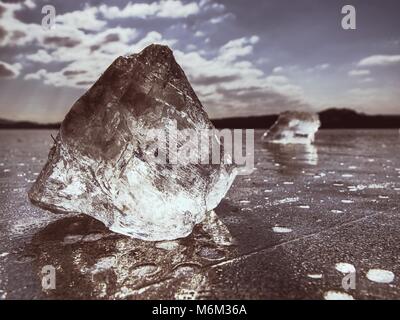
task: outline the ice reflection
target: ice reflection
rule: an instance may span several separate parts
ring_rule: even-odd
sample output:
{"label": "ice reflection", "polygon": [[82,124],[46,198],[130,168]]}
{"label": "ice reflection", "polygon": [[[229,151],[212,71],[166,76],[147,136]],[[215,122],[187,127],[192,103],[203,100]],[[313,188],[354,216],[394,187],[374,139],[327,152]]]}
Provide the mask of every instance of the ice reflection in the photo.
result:
{"label": "ice reflection", "polygon": [[209,266],[233,255],[235,250],[232,237],[226,227],[213,211],[203,223],[195,227],[194,231],[189,237],[173,241],[155,242],[147,242],[112,233],[101,223],[87,216],[82,215],[63,218],[49,225],[36,234],[26,251],[37,256],[36,263],[37,274],[40,282],[42,267],[50,264],[56,268],[56,290],[47,290],[46,295],[50,298],[60,298],[89,299],[93,298],[118,299],[124,298],[133,299],[210,299],[215,298],[208,282],[210,271]]}
{"label": "ice reflection", "polygon": [[267,143],[263,145],[270,152],[275,163],[276,163],[293,173],[303,169],[308,166],[316,166],[318,163],[318,150],[316,145],[310,144],[285,144]]}

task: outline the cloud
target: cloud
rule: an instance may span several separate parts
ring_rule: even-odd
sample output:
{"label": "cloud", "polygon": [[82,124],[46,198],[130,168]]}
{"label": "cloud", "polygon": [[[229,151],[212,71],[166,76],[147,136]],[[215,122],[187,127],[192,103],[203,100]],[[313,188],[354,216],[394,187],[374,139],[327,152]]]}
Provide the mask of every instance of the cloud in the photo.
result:
{"label": "cloud", "polygon": [[29,54],[25,56],[26,59],[34,62],[43,63],[49,63],[53,61],[53,58],[46,50],[40,49],[38,51],[32,54]]}
{"label": "cloud", "polygon": [[[49,53],[43,50],[39,50],[34,54],[25,56],[27,59],[37,62],[64,62],[68,64],[65,67],[57,71],[49,71],[42,68],[35,72],[26,75],[25,80],[41,80],[47,85],[59,87],[86,88],[97,80],[100,75],[118,56],[138,52],[151,43],[160,43],[170,45],[175,43],[174,39],[169,40],[163,39],[160,33],[153,31],[149,32],[142,38],[132,45],[131,40],[137,37],[137,31],[133,29],[117,27],[106,30],[95,35],[86,35],[87,39],[71,50],[67,50],[64,48],[57,48]],[[115,41],[118,37],[119,41]]]}
{"label": "cloud", "polygon": [[68,77],[69,76],[73,76],[86,73],[88,71],[84,70],[66,70],[63,72],[63,76],[64,75]]}
{"label": "cloud", "polygon": [[21,64],[18,63],[14,64],[9,64],[3,61],[0,61],[0,78],[15,78],[19,75],[22,68]]}
{"label": "cloud", "polygon": [[354,77],[358,77],[367,76],[371,74],[370,70],[364,69],[357,69],[353,70],[350,70],[348,73],[349,76]]}
{"label": "cloud", "polygon": [[[43,38],[39,38],[38,41],[42,49],[38,49],[35,53],[25,55],[25,58],[30,61],[47,63],[52,62],[70,62],[80,60],[86,60],[96,58],[100,55],[105,55],[114,58],[118,55],[130,53],[130,43],[137,38],[138,33],[136,29],[128,28],[115,27],[93,34],[87,34],[81,31],[69,32],[68,28],[58,28],[47,32]],[[152,40],[161,40],[158,35],[151,37]],[[150,32],[147,37],[153,35]]]}
{"label": "cloud", "polygon": [[289,82],[289,80],[286,76],[280,75],[271,75],[266,78],[266,79],[270,84],[274,85],[278,85],[285,84]]}
{"label": "cloud", "polygon": [[[292,83],[288,77],[278,73],[266,74],[253,60],[253,53],[260,40],[258,35],[227,39],[218,47],[208,51],[199,50],[198,40],[209,44],[211,35],[209,31],[216,32],[221,27],[211,26],[210,19],[217,13],[216,19],[222,19],[217,23],[223,23],[231,14],[225,14],[225,6],[208,0],[195,2],[172,0],[161,0],[148,3],[130,3],[123,7],[103,5],[97,8],[86,6],[80,11],[74,11],[57,16],[55,29],[45,30],[38,24],[24,23],[16,18],[15,13],[26,7],[22,5],[7,5],[3,14],[6,18],[6,23],[1,22],[7,33],[1,45],[10,46],[24,46],[24,53],[19,58],[23,64],[27,64],[28,68],[36,66],[35,70],[24,76],[25,80],[41,82],[49,86],[86,89],[96,81],[101,74],[118,56],[137,53],[150,44],[155,43],[165,44],[171,47],[178,62],[182,66],[211,117],[231,116],[254,114],[262,114],[292,109],[304,108],[306,104],[301,87]],[[174,25],[180,26],[187,31],[192,30],[195,36],[189,41],[179,43],[177,39],[166,37],[159,31],[139,30],[129,27],[110,27],[116,23],[109,20],[127,18],[184,19],[198,14],[195,25],[191,19],[183,22],[179,20]],[[320,65],[321,70],[330,66]]]}
{"label": "cloud", "polygon": [[229,41],[229,42],[222,46],[219,50],[220,55],[219,59],[227,61],[232,61],[236,60],[239,56],[245,56],[253,52],[253,45],[259,41],[259,36],[253,36],[249,38],[245,37]]}
{"label": "cloud", "polygon": [[71,48],[76,46],[81,42],[77,39],[74,39],[69,37],[55,36],[48,36],[43,38],[43,44],[56,47],[64,47]]}
{"label": "cloud", "polygon": [[199,5],[203,10],[208,11],[212,10],[214,11],[221,12],[225,10],[225,6],[223,4],[219,3],[213,2],[210,0],[200,0]]}
{"label": "cloud", "polygon": [[[26,30],[30,29],[26,27],[28,26],[15,18],[15,13],[23,9],[24,7],[23,3],[10,3],[0,2],[0,13],[1,17],[0,24],[0,47],[11,46],[24,44],[27,42],[27,38]],[[34,28],[29,31],[34,32]]]}
{"label": "cloud", "polygon": [[222,99],[215,109],[214,113],[217,117],[220,115],[226,117],[227,114],[232,114],[244,116],[250,111],[252,115],[264,115],[268,109],[269,112],[279,113],[288,110],[297,110],[309,108],[309,105],[302,100],[277,91],[272,88],[266,88],[254,87],[238,90],[233,90],[221,88],[218,88],[218,93],[225,99]]}
{"label": "cloud", "polygon": [[45,49],[50,48],[54,48],[59,46],[66,47],[71,47],[75,46],[80,42],[87,39],[89,35],[84,31],[99,32],[107,25],[106,21],[100,20],[97,16],[99,13],[99,9],[87,6],[80,11],[75,11],[63,14],[57,14],[55,21],[56,25],[49,30],[45,30],[40,23],[25,23],[17,18],[17,13],[24,9],[34,9],[28,0],[23,3],[6,3],[0,2],[0,7],[4,8],[0,22],[0,46],[6,47],[17,46],[25,46],[31,44],[37,44],[41,46]]}
{"label": "cloud", "polygon": [[[55,47],[50,50],[39,49],[35,54],[26,55],[27,60],[44,63],[55,62],[64,62],[68,64],[59,71],[48,71],[41,69],[36,72],[26,75],[25,79],[41,80],[46,84],[56,86],[64,86],[82,88],[88,83],[94,83],[102,71],[108,67],[117,56],[138,52],[151,43],[157,43],[166,44],[173,47],[177,40],[172,39],[164,39],[160,33],[151,31],[132,45],[131,40],[137,36],[137,32],[133,29],[128,29],[117,27],[93,35],[89,35],[73,48],[65,49],[61,47]],[[258,36],[236,39],[228,42],[219,49],[216,57],[208,59],[204,58],[195,48],[185,47],[195,51],[185,52],[175,50],[178,59],[183,65],[193,83],[206,90],[210,89],[215,92],[213,85],[229,84],[234,82],[240,86],[247,83],[241,79],[249,77],[256,78],[263,75],[262,71],[256,68],[249,61],[238,61],[253,52],[253,46],[258,42]],[[43,40],[44,45],[49,46],[53,44]],[[272,79],[265,79],[266,83],[272,84]]]}
{"label": "cloud", "polygon": [[291,109],[305,109],[307,104],[304,100],[301,88],[291,83],[286,76],[275,74],[267,75],[260,69],[246,58],[252,55],[254,47],[260,39],[256,36],[234,39],[221,46],[216,56],[207,58],[198,52],[182,52],[177,49],[174,53],[177,60],[182,66],[211,117],[222,117],[227,115],[244,116],[250,114],[264,114],[268,112],[279,112]]}
{"label": "cloud", "polygon": [[0,43],[4,42],[5,39],[7,35],[7,31],[1,26],[0,27]]}
{"label": "cloud", "polygon": [[[388,114],[392,113],[398,113],[399,104],[395,102],[399,101],[398,90],[395,88],[387,90],[383,90],[378,87],[356,87],[348,90],[342,105],[348,108],[355,108],[362,112],[368,112],[379,113],[383,112]],[[379,109],[371,108],[371,106],[379,106]]]}
{"label": "cloud", "polygon": [[234,15],[230,13],[226,13],[226,14],[212,18],[209,21],[210,23],[215,24],[219,24],[223,22],[228,19],[236,17]]}
{"label": "cloud", "polygon": [[200,76],[193,78],[192,83],[196,85],[206,86],[213,85],[221,83],[229,82],[233,81],[238,80],[238,76],[236,75],[229,75],[221,76],[213,75],[209,76],[205,75],[200,75]]}
{"label": "cloud", "polygon": [[204,37],[205,35],[205,33],[199,30],[197,31],[196,31],[194,35],[196,36],[194,37]]}
{"label": "cloud", "polygon": [[201,7],[196,2],[184,3],[179,0],[161,0],[157,2],[147,3],[129,3],[122,9],[116,6],[101,5],[99,9],[103,16],[108,19],[129,18],[142,18],[142,19],[151,17],[172,18],[186,18],[189,16],[199,13]]}
{"label": "cloud", "polygon": [[47,72],[45,69],[41,69],[33,73],[32,73],[25,75],[24,79],[27,80],[38,80],[42,79],[46,76]]}
{"label": "cloud", "polygon": [[34,0],[27,0],[23,2],[25,3],[24,4],[27,8],[32,9],[36,8],[36,4],[32,1]]}
{"label": "cloud", "polygon": [[359,61],[358,65],[361,66],[385,66],[389,65],[400,64],[400,55],[374,55],[363,59]]}
{"label": "cloud", "polygon": [[370,83],[374,81],[374,78],[370,77],[366,78],[364,78],[360,79],[360,82],[363,83]]}
{"label": "cloud", "polygon": [[313,67],[307,69],[308,72],[312,72],[321,71],[328,70],[326,69],[330,68],[330,64],[326,63],[322,64],[320,64]]}
{"label": "cloud", "polygon": [[68,25],[83,30],[94,31],[98,31],[102,29],[102,28],[106,26],[107,22],[96,18],[100,11],[97,7],[89,7],[87,6],[84,10],[71,12],[60,15],[57,15],[55,20],[56,24],[56,29],[58,25]]}
{"label": "cloud", "polygon": [[316,68],[320,70],[325,70],[329,68],[330,66],[330,64],[326,63],[324,64],[318,65]]}

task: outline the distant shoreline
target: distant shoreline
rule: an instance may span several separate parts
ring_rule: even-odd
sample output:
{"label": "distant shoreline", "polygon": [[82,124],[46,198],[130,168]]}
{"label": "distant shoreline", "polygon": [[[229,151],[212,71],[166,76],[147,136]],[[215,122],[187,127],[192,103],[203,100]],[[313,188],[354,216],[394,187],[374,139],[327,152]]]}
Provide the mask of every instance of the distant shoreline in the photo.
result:
{"label": "distant shoreline", "polygon": [[[321,124],[321,129],[400,129],[400,115],[369,115],[355,112],[355,111],[347,109],[329,109],[319,113]],[[211,120],[215,127],[220,129],[225,128],[252,129],[266,129],[273,125],[279,115],[264,115],[266,116],[243,117],[212,119]],[[26,121],[16,121],[0,119],[0,129],[52,129],[56,130],[60,128],[61,123],[42,124]]]}

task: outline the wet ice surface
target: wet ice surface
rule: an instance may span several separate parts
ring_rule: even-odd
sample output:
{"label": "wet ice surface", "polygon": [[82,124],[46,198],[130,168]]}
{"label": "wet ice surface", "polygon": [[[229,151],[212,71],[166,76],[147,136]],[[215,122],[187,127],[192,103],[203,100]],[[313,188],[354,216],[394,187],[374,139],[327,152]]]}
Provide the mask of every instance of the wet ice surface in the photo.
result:
{"label": "wet ice surface", "polygon": [[[252,175],[238,177],[229,193],[206,224],[197,226],[189,237],[180,240],[153,243],[136,240],[110,232],[99,222],[86,216],[52,214],[30,205],[25,193],[44,164],[51,143],[50,131],[14,131],[2,130],[0,137],[0,299],[60,298],[197,299],[210,298],[229,299],[233,298],[336,299],[400,298],[400,248],[400,214],[399,207],[400,175],[400,138],[397,131],[321,131],[317,134],[315,146],[265,146],[258,142],[263,131],[256,132],[255,170]],[[56,290],[41,291],[41,270],[44,265],[53,265],[56,269]],[[344,290],[341,285],[343,276],[356,269],[356,290]]]}

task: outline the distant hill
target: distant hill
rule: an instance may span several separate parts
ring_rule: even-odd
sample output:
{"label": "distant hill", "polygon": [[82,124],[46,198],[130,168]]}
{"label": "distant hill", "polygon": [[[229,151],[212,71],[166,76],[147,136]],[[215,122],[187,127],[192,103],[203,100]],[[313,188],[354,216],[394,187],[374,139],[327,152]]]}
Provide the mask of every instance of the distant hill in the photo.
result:
{"label": "distant hill", "polygon": [[370,129],[376,128],[383,129],[387,128],[396,129],[400,129],[400,115],[369,115],[361,113],[358,113],[352,110],[346,109],[329,109],[319,113],[322,126],[322,128],[361,128]]}
{"label": "distant hill", "polygon": [[[400,129],[400,115],[369,115],[346,109],[328,109],[319,113],[322,126],[321,129],[383,129],[387,128]],[[216,119],[212,120],[212,121],[217,128],[244,128],[264,129],[269,128],[277,119],[279,115],[264,115],[266,116],[243,117]],[[0,119],[0,129],[59,129],[60,123],[41,124],[25,121],[21,122],[9,120]]]}
{"label": "distant hill", "polygon": [[[371,129],[400,128],[400,115],[369,115],[346,109],[328,109],[319,113],[322,129]],[[216,119],[213,120],[214,125],[218,128],[249,128],[262,129],[269,128],[277,119],[279,115],[265,115],[267,116],[247,117]]]}
{"label": "distant hill", "polygon": [[46,124],[41,124],[33,122],[25,121],[11,121],[13,120],[0,119],[0,129],[57,129],[60,127],[60,123]]}

